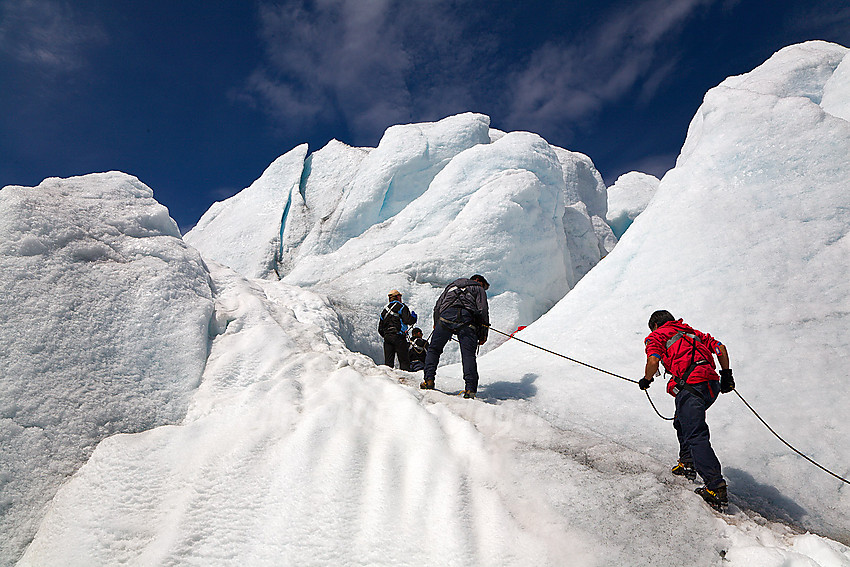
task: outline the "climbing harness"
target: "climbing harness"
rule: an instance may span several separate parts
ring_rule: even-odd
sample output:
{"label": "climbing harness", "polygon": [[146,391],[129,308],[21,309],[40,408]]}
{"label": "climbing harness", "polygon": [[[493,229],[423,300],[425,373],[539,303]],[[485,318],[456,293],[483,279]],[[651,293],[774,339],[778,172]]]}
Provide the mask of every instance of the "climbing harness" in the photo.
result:
{"label": "climbing harness", "polygon": [[667,350],[680,339],[687,336],[691,342],[691,360],[689,365],[681,377],[672,374],[675,384],[673,391],[676,395],[682,390],[686,390],[700,399],[709,406],[710,404],[697,389],[687,383],[687,379],[697,366],[709,364],[709,361],[704,359],[700,360],[696,360],[697,346],[697,342],[701,342],[695,334],[679,331],[668,340],[665,345]]}
{"label": "climbing harness", "polygon": [[[850,484],[850,480],[839,475],[818,463],[794,447],[779,435],[756,411],[743,397],[735,388],[733,390],[743,403],[774,436],[795,453],[820,469],[846,484]],[[507,337],[510,340],[515,340],[527,345],[605,374],[630,382],[637,384],[639,381],[625,377],[564,355],[526,341],[489,326],[490,330]],[[669,421],[675,419],[663,416],[657,409],[649,395],[648,390],[644,390],[650,404],[657,415],[663,419]]]}

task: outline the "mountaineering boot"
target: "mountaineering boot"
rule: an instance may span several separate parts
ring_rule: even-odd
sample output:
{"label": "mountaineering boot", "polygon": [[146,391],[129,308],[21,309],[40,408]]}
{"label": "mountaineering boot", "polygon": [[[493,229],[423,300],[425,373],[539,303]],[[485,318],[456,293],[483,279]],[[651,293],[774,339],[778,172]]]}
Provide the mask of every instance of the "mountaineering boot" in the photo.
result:
{"label": "mountaineering boot", "polygon": [[467,390],[465,390],[463,394],[463,398],[468,399],[474,399],[476,394],[477,393]]}
{"label": "mountaineering boot", "polygon": [[435,381],[433,380],[429,380],[425,379],[420,385],[420,389],[435,389]]}
{"label": "mountaineering boot", "polygon": [[692,463],[684,463],[680,461],[671,469],[671,473],[676,476],[684,476],[688,480],[693,482],[696,478],[697,473]]}
{"label": "mountaineering boot", "polygon": [[709,506],[720,512],[725,512],[728,506],[727,486],[724,484],[714,489],[710,489],[704,485],[695,489],[695,492],[701,496]]}

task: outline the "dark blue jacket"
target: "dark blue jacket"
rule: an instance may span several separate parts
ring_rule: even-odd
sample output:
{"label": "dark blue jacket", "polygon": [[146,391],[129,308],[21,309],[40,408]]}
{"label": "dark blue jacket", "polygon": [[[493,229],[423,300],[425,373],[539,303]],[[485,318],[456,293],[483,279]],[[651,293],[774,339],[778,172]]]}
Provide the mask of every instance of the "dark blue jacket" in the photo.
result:
{"label": "dark blue jacket", "polygon": [[414,324],[418,319],[416,313],[410,311],[408,307],[399,301],[391,301],[382,311],[378,325],[378,333],[383,337],[389,337],[400,334],[405,334],[410,326]]}
{"label": "dark blue jacket", "polygon": [[485,328],[489,328],[489,310],[486,293],[482,285],[477,281],[466,278],[459,278],[447,286],[437,301],[434,310],[434,321],[442,323],[451,327],[458,327],[466,325],[471,325]]}

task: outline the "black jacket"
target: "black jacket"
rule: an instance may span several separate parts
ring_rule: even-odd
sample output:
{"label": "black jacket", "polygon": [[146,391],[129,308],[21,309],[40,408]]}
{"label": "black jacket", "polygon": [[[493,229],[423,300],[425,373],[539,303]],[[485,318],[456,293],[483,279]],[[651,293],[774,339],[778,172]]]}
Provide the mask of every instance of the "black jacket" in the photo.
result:
{"label": "black jacket", "polygon": [[484,333],[489,327],[489,311],[486,293],[482,285],[477,281],[466,278],[459,278],[447,286],[437,301],[434,310],[434,321],[453,327],[460,327],[466,325],[478,326]]}
{"label": "black jacket", "polygon": [[410,361],[419,360],[424,363],[429,345],[428,341],[421,336],[410,341],[409,354]]}
{"label": "black jacket", "polygon": [[411,312],[408,307],[399,301],[393,301],[387,304],[381,313],[378,325],[378,332],[383,338],[406,333],[409,326],[414,324],[417,320],[416,314]]}

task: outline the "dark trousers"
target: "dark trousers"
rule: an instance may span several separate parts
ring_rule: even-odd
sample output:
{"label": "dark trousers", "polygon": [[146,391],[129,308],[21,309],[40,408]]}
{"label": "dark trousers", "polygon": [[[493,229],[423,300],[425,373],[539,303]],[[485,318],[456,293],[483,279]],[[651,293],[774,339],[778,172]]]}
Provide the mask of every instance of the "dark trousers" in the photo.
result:
{"label": "dark trousers", "polygon": [[410,365],[408,352],[409,346],[406,336],[402,334],[387,335],[384,340],[384,350],[385,364],[391,368],[395,367],[394,366],[396,354],[398,357],[400,370],[410,371]]}
{"label": "dark trousers", "polygon": [[676,430],[680,448],[679,460],[684,463],[693,463],[694,467],[710,490],[725,484],[721,471],[721,465],[711,446],[709,430],[706,420],[706,410],[713,404],[719,391],[719,382],[714,381],[688,385],[699,392],[699,396],[683,388],[676,396],[675,401],[676,408],[673,425]]}
{"label": "dark trousers", "polygon": [[432,335],[426,357],[424,372],[425,380],[434,380],[439,360],[445,346],[455,334],[460,345],[465,390],[472,392],[477,392],[479,377],[477,369],[476,352],[478,345],[478,335],[474,326],[464,325],[456,329],[451,328],[441,322],[438,322]]}

